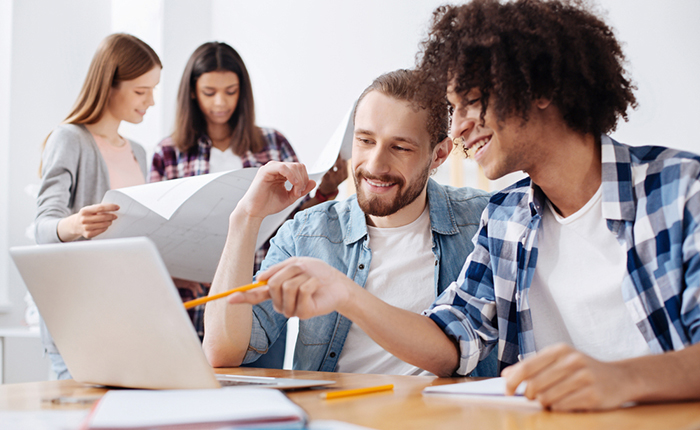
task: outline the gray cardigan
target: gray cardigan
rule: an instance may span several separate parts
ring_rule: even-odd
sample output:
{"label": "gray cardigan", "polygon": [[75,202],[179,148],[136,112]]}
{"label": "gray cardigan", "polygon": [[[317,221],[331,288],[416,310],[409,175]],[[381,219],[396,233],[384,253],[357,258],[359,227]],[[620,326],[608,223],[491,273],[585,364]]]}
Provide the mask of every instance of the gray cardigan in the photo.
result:
{"label": "gray cardigan", "polygon": [[[42,179],[37,200],[37,212],[35,220],[35,240],[39,244],[60,242],[57,232],[57,225],[60,220],[77,212],[84,206],[100,203],[104,195],[110,188],[110,180],[107,166],[91,134],[84,125],[65,124],[57,127],[49,137],[42,155]],[[146,174],[146,153],[143,147],[133,141],[129,141],[135,157],[145,178]]]}
{"label": "gray cardigan", "polygon": [[[61,242],[56,231],[59,220],[78,212],[84,206],[100,203],[104,195],[110,188],[110,182],[108,168],[91,134],[84,125],[65,124],[57,127],[49,137],[42,155],[42,178],[37,199],[37,212],[35,220],[35,239],[38,244],[55,243]],[[146,174],[146,153],[143,147],[132,141],[128,142],[145,178]],[[42,319],[41,324],[41,338],[45,350],[50,353],[59,353]]]}

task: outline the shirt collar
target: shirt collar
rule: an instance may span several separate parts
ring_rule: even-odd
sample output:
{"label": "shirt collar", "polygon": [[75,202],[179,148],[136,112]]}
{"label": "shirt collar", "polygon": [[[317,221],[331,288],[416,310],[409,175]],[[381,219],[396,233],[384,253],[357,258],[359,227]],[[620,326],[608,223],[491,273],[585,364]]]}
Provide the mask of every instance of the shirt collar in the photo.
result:
{"label": "shirt collar", "polygon": [[351,197],[352,199],[350,206],[350,221],[347,227],[348,230],[345,236],[345,244],[349,245],[358,241],[367,235],[367,228],[365,214],[359,206],[356,195]]}
{"label": "shirt collar", "polygon": [[546,197],[540,187],[530,180],[530,186],[528,190],[528,207],[529,207],[531,216],[539,215],[542,216],[542,212],[545,207],[546,201]]}
{"label": "shirt collar", "polygon": [[[602,187],[602,213],[604,218],[610,220],[633,221],[635,217],[635,208],[632,177],[631,160],[629,150],[626,146],[615,141],[606,135],[601,135]],[[540,188],[531,181],[528,198],[531,215],[542,214],[546,197]]]}
{"label": "shirt collar", "polygon": [[429,178],[427,188],[427,193],[431,225],[431,229],[437,233],[445,235],[451,235],[459,233],[459,229],[457,226],[451,203],[446,189],[433,180]]}
{"label": "shirt collar", "polygon": [[[445,235],[450,235],[460,233],[456,223],[451,203],[445,189],[430,178],[427,185],[427,192],[431,225],[431,229],[437,233]],[[365,237],[368,233],[365,214],[359,206],[356,196],[354,196],[350,207],[350,220],[345,240],[346,246],[354,243]]]}
{"label": "shirt collar", "polygon": [[634,221],[636,213],[631,162],[629,148],[615,141],[606,135],[601,135],[602,186],[602,210],[604,218],[611,220]]}

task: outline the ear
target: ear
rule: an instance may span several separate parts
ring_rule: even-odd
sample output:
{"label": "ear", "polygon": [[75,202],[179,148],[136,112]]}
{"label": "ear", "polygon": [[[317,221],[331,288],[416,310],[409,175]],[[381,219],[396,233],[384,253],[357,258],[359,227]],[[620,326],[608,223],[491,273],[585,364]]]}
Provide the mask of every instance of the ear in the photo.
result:
{"label": "ear", "polygon": [[449,155],[453,148],[453,143],[451,138],[447,137],[442,141],[433,149],[432,160],[430,170],[436,169],[446,161]]}

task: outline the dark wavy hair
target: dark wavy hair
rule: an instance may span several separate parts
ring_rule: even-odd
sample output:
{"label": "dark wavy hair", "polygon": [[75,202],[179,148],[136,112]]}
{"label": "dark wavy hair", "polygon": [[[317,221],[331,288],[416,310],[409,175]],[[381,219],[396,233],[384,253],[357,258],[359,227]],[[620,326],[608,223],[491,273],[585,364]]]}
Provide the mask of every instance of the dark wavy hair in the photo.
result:
{"label": "dark wavy hair", "polygon": [[353,115],[353,124],[358,105],[369,92],[376,91],[393,98],[411,103],[414,107],[428,110],[428,120],[426,126],[431,139],[431,149],[433,149],[448,136],[449,120],[449,106],[443,94],[438,94],[434,92],[429,93],[419,99],[417,95],[420,82],[420,75],[414,70],[399,69],[385,74],[378,77],[362,92],[357,101]]}
{"label": "dark wavy hair", "polygon": [[262,150],[264,146],[262,132],[255,124],[254,102],[251,83],[248,72],[242,59],[235,49],[225,43],[219,42],[208,42],[197,48],[191,56],[185,68],[178,91],[175,127],[172,137],[174,144],[181,152],[185,152],[197,144],[197,140],[207,132],[207,123],[196,98],[196,83],[200,76],[206,73],[218,71],[231,71],[239,77],[239,97],[237,105],[228,123],[232,131],[232,139],[231,148],[236,155],[243,156],[247,151],[258,152]]}
{"label": "dark wavy hair", "polygon": [[637,106],[633,92],[636,88],[628,77],[624,68],[625,56],[610,27],[588,10],[581,1],[520,0],[502,3],[497,0],[474,0],[467,4],[458,6],[442,6],[434,11],[431,31],[421,45],[422,49],[417,60],[423,78],[422,97],[431,97],[428,92],[439,91],[444,92],[452,82],[455,92],[463,97],[473,88],[480,90],[482,106],[481,117],[482,123],[489,101],[498,120],[502,121],[515,114],[527,121],[532,102],[539,98],[549,99],[560,111],[566,124],[573,130],[585,134],[591,133],[597,136],[614,130],[620,117],[627,121],[627,108]]}

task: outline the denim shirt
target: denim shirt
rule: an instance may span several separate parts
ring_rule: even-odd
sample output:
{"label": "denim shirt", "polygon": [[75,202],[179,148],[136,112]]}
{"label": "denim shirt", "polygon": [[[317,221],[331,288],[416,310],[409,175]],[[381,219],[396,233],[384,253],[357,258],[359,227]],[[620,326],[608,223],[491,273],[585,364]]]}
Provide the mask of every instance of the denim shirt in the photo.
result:
{"label": "denim shirt", "polygon": [[[282,226],[271,241],[271,247],[260,269],[263,270],[292,256],[318,257],[345,274],[364,289],[367,279],[372,255],[368,243],[369,239],[365,215],[357,203],[355,195],[345,200],[326,202],[301,212]],[[432,250],[436,258],[434,292],[436,297],[457,278],[465,260],[473,248],[472,238],[477,230],[481,214],[487,203],[490,195],[486,192],[474,189],[443,186],[430,179],[427,188],[429,211],[433,242]],[[300,321],[294,359],[294,368],[299,370],[334,371],[352,322],[336,312]],[[273,343],[287,322],[287,318],[273,310],[271,301],[267,301],[253,307],[253,324],[250,342],[244,363],[253,361]],[[483,366],[479,365],[479,376],[496,376],[495,356],[490,360],[483,360]]]}

